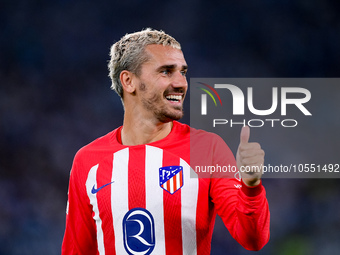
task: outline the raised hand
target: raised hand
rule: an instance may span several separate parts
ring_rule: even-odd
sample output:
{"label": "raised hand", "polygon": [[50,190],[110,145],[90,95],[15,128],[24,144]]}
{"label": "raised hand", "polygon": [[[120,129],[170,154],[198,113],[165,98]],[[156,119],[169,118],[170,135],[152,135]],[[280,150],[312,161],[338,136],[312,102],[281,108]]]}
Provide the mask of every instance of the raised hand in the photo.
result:
{"label": "raised hand", "polygon": [[259,143],[249,143],[250,132],[250,128],[248,126],[244,126],[241,130],[240,137],[240,142],[236,156],[237,165],[239,170],[240,170],[242,179],[244,183],[248,186],[254,186],[259,185],[262,174],[262,168],[264,161],[264,156],[265,154],[261,147]]}

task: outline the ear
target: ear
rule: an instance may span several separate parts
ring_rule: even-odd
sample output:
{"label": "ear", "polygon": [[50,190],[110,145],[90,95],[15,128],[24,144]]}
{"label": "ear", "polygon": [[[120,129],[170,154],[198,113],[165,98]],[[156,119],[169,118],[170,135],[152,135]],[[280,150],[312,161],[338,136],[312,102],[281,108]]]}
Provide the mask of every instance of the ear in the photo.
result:
{"label": "ear", "polygon": [[123,91],[124,91],[130,94],[134,93],[136,89],[135,84],[133,81],[135,77],[133,73],[129,71],[125,70],[123,70],[120,74],[120,80],[122,85]]}

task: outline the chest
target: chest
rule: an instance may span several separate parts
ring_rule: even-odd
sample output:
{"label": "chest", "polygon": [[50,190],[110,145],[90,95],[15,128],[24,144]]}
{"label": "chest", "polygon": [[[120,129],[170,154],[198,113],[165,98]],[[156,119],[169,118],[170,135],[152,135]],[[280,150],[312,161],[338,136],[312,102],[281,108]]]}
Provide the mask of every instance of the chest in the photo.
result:
{"label": "chest", "polygon": [[160,218],[164,219],[164,215],[166,211],[172,212],[167,216],[174,220],[178,219],[188,221],[193,220],[196,216],[197,203],[200,190],[199,180],[194,172],[186,161],[179,156],[159,148],[150,146],[145,146],[140,148],[134,149],[126,148],[106,156],[99,161],[89,172],[86,184],[91,205],[95,204],[102,216],[123,219],[126,213],[133,208],[144,208],[153,215],[163,214]]}

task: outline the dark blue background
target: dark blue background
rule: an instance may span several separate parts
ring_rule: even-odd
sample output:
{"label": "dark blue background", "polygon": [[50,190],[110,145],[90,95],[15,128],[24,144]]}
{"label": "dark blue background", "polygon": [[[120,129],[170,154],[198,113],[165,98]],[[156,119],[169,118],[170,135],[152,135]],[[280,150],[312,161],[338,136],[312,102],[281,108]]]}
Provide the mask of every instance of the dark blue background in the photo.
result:
{"label": "dark blue background", "polygon": [[[59,254],[64,230],[68,180],[74,154],[83,145],[121,125],[123,111],[120,100],[110,89],[107,66],[110,45],[126,33],[149,27],[162,29],[180,41],[189,67],[188,78],[193,77],[340,77],[340,33],[339,2],[327,0],[225,1],[144,1],[140,0],[108,1],[55,0],[51,1],[1,0],[0,5],[0,119],[0,254]],[[263,181],[266,187],[272,216],[271,241],[259,254],[316,254],[331,255],[340,253],[339,235],[340,231],[340,190],[338,180],[287,179],[267,180]],[[254,254],[244,250],[231,238],[218,219],[214,233],[212,254]],[[282,144],[284,150],[288,150],[293,144]],[[334,116],[339,115],[339,108],[334,108]],[[306,150],[318,150],[311,146],[306,146]],[[334,128],[339,129],[339,123],[334,121]],[[189,123],[188,115],[182,121]],[[185,102],[187,114],[189,102]],[[323,137],[322,128],[318,136]]]}

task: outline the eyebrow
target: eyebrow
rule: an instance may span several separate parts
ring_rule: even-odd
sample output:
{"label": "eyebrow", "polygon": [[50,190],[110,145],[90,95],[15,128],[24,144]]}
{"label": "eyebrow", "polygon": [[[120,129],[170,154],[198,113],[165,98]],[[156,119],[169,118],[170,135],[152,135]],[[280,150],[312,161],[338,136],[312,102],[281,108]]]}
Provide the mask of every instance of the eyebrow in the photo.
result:
{"label": "eyebrow", "polygon": [[[174,69],[178,66],[174,64],[175,65],[164,65],[157,68],[157,71],[160,71],[164,69]],[[187,70],[188,68],[188,66],[187,65],[183,65],[181,70]]]}

